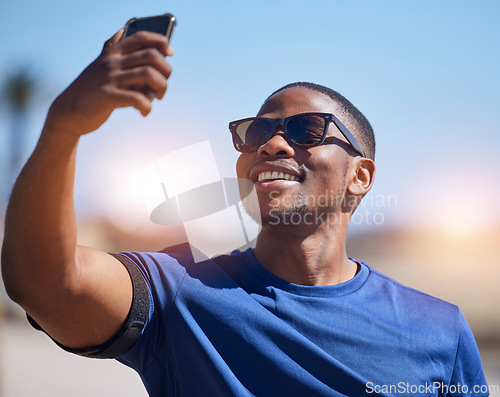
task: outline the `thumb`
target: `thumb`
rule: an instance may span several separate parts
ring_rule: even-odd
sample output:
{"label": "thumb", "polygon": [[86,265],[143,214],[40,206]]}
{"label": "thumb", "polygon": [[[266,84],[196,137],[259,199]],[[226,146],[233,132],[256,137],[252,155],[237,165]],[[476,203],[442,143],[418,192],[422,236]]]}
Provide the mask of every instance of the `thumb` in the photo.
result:
{"label": "thumb", "polygon": [[116,32],[113,37],[106,41],[103,47],[103,51],[117,43],[122,37],[124,32],[124,29],[122,28]]}

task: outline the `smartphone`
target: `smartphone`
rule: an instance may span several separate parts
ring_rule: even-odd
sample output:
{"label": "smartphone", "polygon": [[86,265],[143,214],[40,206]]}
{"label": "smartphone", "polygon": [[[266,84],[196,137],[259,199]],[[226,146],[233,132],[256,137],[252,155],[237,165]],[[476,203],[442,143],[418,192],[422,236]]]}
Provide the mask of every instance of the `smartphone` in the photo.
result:
{"label": "smartphone", "polygon": [[128,21],[125,26],[124,37],[129,36],[139,31],[144,30],[158,33],[163,34],[167,37],[169,43],[176,23],[176,19],[173,15],[169,13],[164,13],[166,14],[156,16],[140,18],[133,18]]}

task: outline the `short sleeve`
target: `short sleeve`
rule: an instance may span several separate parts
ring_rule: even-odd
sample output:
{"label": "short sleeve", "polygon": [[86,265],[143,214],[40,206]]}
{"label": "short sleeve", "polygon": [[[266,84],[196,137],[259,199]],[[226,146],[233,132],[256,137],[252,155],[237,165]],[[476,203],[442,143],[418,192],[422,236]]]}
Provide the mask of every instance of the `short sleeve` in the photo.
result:
{"label": "short sleeve", "polygon": [[[131,307],[127,317],[121,329],[110,339],[106,342],[98,346],[92,346],[84,348],[74,349],[63,345],[47,334],[59,347],[68,352],[90,358],[97,358],[106,359],[115,358],[122,355],[130,349],[138,339],[146,323],[148,316],[150,304],[150,296],[148,287],[145,278],[137,266],[127,257],[123,255],[111,254],[123,264],[129,273],[133,287],[133,297]],[[36,329],[45,332],[37,322],[27,313],[28,322]]]}
{"label": "short sleeve", "polygon": [[483,371],[479,351],[474,336],[461,311],[459,311],[459,318],[460,334],[457,348],[457,352],[452,377],[449,386],[449,392],[446,396],[472,396],[476,397],[485,396],[489,396],[488,388]]}
{"label": "short sleeve", "polygon": [[158,359],[158,355],[151,353],[168,351],[167,342],[168,344],[167,331],[170,325],[170,315],[178,292],[188,268],[192,264],[193,260],[188,244],[180,245],[158,252],[122,252],[118,256],[128,259],[144,278],[148,295],[150,299],[147,317],[141,333],[132,347],[116,359],[141,373]]}

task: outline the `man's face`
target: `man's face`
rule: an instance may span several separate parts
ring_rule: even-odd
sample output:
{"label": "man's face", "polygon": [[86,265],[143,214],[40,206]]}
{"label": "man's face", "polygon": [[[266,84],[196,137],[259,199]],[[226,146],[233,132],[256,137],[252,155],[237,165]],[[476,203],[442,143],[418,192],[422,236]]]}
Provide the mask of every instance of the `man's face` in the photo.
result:
{"label": "man's face", "polygon": [[[285,139],[282,128],[279,127],[272,138],[255,152],[241,154],[237,163],[237,172],[238,178],[250,179],[254,184],[259,200],[260,210],[263,224],[285,224],[292,225],[322,223],[327,215],[338,212],[346,191],[346,175],[351,157],[348,143],[334,124],[330,123],[327,136],[337,137],[331,143],[309,148],[292,146]],[[257,115],[272,118],[284,118],[297,114],[309,112],[338,113],[338,106],[326,95],[304,87],[293,87],[277,93],[266,102]]]}

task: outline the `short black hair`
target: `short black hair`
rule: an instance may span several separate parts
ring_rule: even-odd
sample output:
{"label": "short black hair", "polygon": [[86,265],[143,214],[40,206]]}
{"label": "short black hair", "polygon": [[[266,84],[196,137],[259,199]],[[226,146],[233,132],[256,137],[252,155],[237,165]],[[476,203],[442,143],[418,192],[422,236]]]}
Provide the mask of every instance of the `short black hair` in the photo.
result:
{"label": "short black hair", "polygon": [[339,105],[341,109],[340,114],[335,114],[347,127],[354,135],[361,145],[367,157],[373,160],[375,156],[375,138],[372,126],[366,117],[348,100],[338,92],[325,86],[308,82],[296,82],[285,85],[273,92],[266,100],[264,104],[274,95],[286,89],[296,87],[304,87],[324,94],[331,98],[335,103]]}

